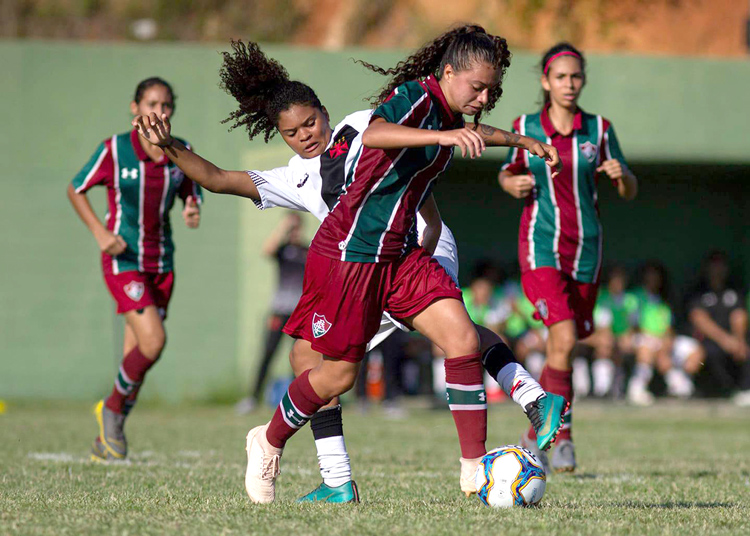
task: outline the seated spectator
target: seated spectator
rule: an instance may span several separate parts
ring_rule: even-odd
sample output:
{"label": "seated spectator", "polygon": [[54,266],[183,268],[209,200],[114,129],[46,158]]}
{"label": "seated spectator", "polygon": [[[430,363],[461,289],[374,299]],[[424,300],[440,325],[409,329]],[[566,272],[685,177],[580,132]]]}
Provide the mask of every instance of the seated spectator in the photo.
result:
{"label": "seated spectator", "polygon": [[718,392],[725,395],[735,392],[734,400],[737,405],[750,407],[750,363],[748,347],[748,315],[740,290],[729,285],[729,268],[727,256],[724,252],[714,251],[707,258],[704,265],[702,285],[689,302],[688,309],[689,319],[705,351],[706,357],[705,367],[710,379],[711,386]]}
{"label": "seated spectator", "polygon": [[650,405],[653,401],[653,395],[649,390],[649,384],[653,376],[655,366],[666,382],[668,394],[683,398],[691,396],[693,392],[692,376],[699,370],[702,356],[697,344],[691,342],[689,337],[676,337],[672,327],[673,317],[671,308],[667,301],[667,280],[666,271],[661,264],[652,262],[645,265],[642,272],[642,287],[635,293],[638,300],[638,311],[637,334],[633,339],[636,359],[636,363],[627,391],[628,401],[636,405]]}
{"label": "seated spectator", "polygon": [[[599,397],[604,397],[612,391],[617,368],[621,363],[621,355],[632,353],[632,339],[638,316],[638,300],[634,293],[628,291],[628,274],[622,265],[614,265],[608,272],[606,287],[600,291],[594,313],[595,331],[591,336],[581,341],[580,345],[590,347],[593,351],[593,361],[591,367],[591,376],[593,380],[593,395]],[[588,369],[585,374],[588,380]],[[576,368],[574,365],[574,379]]]}

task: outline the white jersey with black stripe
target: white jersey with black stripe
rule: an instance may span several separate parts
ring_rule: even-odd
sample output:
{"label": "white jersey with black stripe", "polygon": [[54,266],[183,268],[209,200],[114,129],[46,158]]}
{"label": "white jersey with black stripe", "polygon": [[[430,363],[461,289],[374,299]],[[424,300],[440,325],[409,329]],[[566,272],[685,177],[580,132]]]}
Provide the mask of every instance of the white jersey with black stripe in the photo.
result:
{"label": "white jersey with black stripe", "polygon": [[[362,134],[369,124],[373,110],[364,110],[350,114],[335,126],[329,143],[324,153],[318,157],[306,159],[296,155],[290,159],[288,165],[264,171],[252,170],[247,171],[259,191],[260,200],[254,200],[255,205],[262,210],[277,207],[309,212],[322,222],[336,203],[349,170],[361,148]],[[441,235],[434,256],[458,285],[459,264],[456,242],[451,230],[443,222]],[[381,329],[368,346],[368,351],[384,340],[396,327],[385,316]],[[420,240],[426,226],[424,219],[417,213],[417,230]]]}

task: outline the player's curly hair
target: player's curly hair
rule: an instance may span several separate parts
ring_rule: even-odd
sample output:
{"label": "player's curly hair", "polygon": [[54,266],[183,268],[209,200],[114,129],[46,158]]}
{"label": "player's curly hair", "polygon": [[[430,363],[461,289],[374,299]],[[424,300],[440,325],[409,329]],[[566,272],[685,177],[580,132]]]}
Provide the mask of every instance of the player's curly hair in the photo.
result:
{"label": "player's curly hair", "polygon": [[279,114],[294,105],[307,105],[322,109],[322,104],[313,89],[301,82],[290,80],[287,70],[278,62],[267,57],[256,42],[243,43],[241,40],[231,41],[232,52],[223,52],[223,62],[220,72],[220,87],[234,98],[239,106],[222,123],[233,122],[229,130],[244,126],[248,133],[250,139],[262,133],[266,143],[276,134]]}
{"label": "player's curly hair", "polygon": [[441,35],[392,68],[385,69],[361,60],[354,60],[370,70],[391,78],[378,94],[371,99],[372,106],[378,106],[386,100],[395,88],[406,82],[432,75],[439,80],[446,65],[450,64],[456,71],[466,70],[477,62],[485,62],[495,66],[500,72],[499,84],[490,90],[488,102],[484,109],[474,117],[474,123],[479,123],[482,112],[492,110],[502,93],[502,81],[510,64],[511,55],[505,38],[488,34],[483,27],[475,24],[467,24],[455,28]]}
{"label": "player's curly hair", "polygon": [[[562,53],[570,53],[575,57],[577,56],[580,62],[582,71],[585,78],[586,70],[586,60],[581,51],[571,44],[567,42],[561,42],[554,45],[543,54],[539,66],[540,73],[545,76],[547,75],[548,64],[553,57]],[[542,89],[543,104],[546,106],[550,100],[550,96],[548,91]]]}

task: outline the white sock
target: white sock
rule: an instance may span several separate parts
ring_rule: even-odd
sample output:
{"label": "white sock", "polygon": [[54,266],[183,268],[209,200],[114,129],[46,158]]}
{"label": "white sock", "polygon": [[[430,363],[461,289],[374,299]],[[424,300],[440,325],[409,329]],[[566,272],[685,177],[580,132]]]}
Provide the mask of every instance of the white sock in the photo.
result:
{"label": "white sock", "polygon": [[444,365],[445,357],[434,357],[432,362],[433,378],[433,391],[436,396],[445,399],[446,391],[445,370]]}
{"label": "white sock", "polygon": [[498,374],[496,379],[503,391],[524,409],[530,403],[536,401],[540,396],[545,396],[545,392],[540,385],[520,363],[509,363],[502,368]]}
{"label": "white sock", "polygon": [[591,370],[593,378],[593,391],[596,396],[605,396],[610,390],[614,381],[615,371],[615,363],[608,359],[595,359],[591,366]]}
{"label": "white sock", "polygon": [[343,436],[335,436],[326,438],[315,440],[320,470],[321,475],[325,484],[330,487],[337,487],[351,481],[351,467]]}
{"label": "white sock", "polygon": [[538,380],[541,376],[542,371],[544,367],[545,359],[544,355],[538,352],[533,352],[526,357],[525,364],[526,368],[533,377]]}
{"label": "white sock", "polygon": [[575,395],[579,398],[585,398],[590,393],[591,383],[589,373],[588,361],[582,357],[578,357],[573,360],[572,367],[573,372],[572,377]]}
{"label": "white sock", "polygon": [[644,387],[646,387],[651,380],[653,376],[653,368],[649,365],[641,363],[637,363],[634,368],[633,376],[630,382],[636,382]]}

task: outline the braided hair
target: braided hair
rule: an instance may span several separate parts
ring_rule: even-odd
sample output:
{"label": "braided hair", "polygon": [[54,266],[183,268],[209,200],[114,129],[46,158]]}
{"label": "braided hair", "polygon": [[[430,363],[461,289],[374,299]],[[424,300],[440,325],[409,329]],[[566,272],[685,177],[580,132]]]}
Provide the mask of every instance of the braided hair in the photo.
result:
{"label": "braided hair", "polygon": [[479,123],[482,112],[492,110],[502,93],[502,81],[510,62],[511,54],[504,38],[488,34],[484,28],[475,24],[468,24],[453,29],[441,35],[392,68],[385,69],[361,60],[354,60],[372,71],[391,78],[378,94],[370,100],[374,107],[383,103],[395,88],[406,82],[434,75],[439,81],[446,65],[450,64],[457,72],[468,69],[477,62],[486,62],[500,71],[499,83],[490,89],[488,101],[483,110],[474,117],[475,124]]}
{"label": "braided hair", "polygon": [[220,72],[220,87],[237,101],[238,109],[232,112],[222,123],[233,122],[229,130],[245,126],[251,140],[259,134],[263,134],[266,143],[276,134],[280,114],[294,105],[311,106],[322,110],[322,104],[313,89],[302,82],[290,80],[288,72],[280,63],[267,57],[256,42],[231,41],[232,52],[223,52],[223,62]]}

